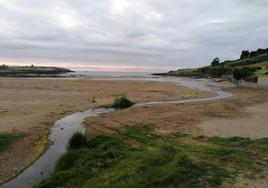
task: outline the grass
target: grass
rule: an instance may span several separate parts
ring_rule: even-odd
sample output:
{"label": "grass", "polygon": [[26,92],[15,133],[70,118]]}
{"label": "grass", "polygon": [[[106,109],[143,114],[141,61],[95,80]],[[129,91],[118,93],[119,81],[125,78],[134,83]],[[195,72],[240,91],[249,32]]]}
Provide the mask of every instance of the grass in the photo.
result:
{"label": "grass", "polygon": [[[177,133],[173,135],[164,137],[153,134],[152,129],[148,126],[136,128],[129,128],[118,135],[111,134],[99,135],[88,135],[86,143],[84,146],[74,150],[70,150],[64,155],[58,161],[53,175],[36,186],[40,188],[51,187],[67,187],[110,188],[193,188],[211,187],[216,188],[221,186],[223,182],[233,183],[238,175],[242,175],[248,178],[253,178],[268,171],[268,139],[251,140],[242,138],[195,137],[191,135],[182,133]],[[129,144],[134,140],[139,143],[139,146]]]}
{"label": "grass", "polygon": [[68,144],[68,149],[78,149],[86,145],[87,140],[85,135],[79,132],[75,132],[77,133],[74,133],[70,140]]}
{"label": "grass", "polygon": [[114,101],[113,104],[109,105],[108,107],[112,108],[121,109],[127,108],[130,107],[135,104],[136,103],[134,103],[127,98],[128,97],[122,96],[117,97]]}
{"label": "grass", "polygon": [[10,133],[0,133],[0,152],[1,152],[9,148],[15,141],[18,136]]}
{"label": "grass", "polygon": [[255,67],[260,69],[253,71],[251,76],[246,78],[245,81],[250,82],[257,82],[259,76],[267,76],[268,74],[268,55],[260,55],[260,56],[243,59],[240,59],[232,61],[227,61],[223,62],[218,66],[206,66],[198,68],[180,69],[179,69],[175,71],[171,71],[167,74],[172,75],[191,77],[204,77],[208,76],[218,78],[216,77],[227,76],[232,76],[233,69],[251,68]]}

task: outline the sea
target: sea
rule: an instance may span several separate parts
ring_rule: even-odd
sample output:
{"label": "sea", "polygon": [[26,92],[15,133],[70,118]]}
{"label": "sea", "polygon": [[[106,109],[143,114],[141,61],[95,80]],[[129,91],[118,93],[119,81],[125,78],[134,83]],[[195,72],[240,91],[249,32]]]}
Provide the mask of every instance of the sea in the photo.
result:
{"label": "sea", "polygon": [[143,79],[158,78],[158,76],[155,76],[148,72],[111,72],[93,71],[74,71],[76,72],[64,73],[66,74],[61,74],[62,77],[82,79],[122,79]]}

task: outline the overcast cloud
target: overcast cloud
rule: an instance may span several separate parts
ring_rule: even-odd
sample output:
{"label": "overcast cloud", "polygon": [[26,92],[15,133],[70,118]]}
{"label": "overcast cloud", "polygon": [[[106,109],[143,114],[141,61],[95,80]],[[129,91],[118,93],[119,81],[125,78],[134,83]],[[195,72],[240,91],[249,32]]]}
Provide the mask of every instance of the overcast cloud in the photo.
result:
{"label": "overcast cloud", "polygon": [[260,47],[268,48],[268,0],[226,0],[222,1],[218,0],[0,0],[0,63],[35,64],[56,65],[72,67],[87,67],[98,70],[159,71],[184,67],[194,67],[208,64],[216,55],[223,60],[237,58],[242,49],[254,50]]}

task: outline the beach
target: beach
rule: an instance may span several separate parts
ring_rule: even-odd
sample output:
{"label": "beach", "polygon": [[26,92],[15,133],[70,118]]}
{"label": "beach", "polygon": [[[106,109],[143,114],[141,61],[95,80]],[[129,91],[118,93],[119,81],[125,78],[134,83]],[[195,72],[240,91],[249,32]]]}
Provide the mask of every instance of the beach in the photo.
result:
{"label": "beach", "polygon": [[[0,184],[13,177],[32,163],[45,151],[49,144],[48,136],[51,128],[56,120],[76,112],[84,111],[90,108],[99,107],[110,104],[118,96],[124,95],[132,101],[136,103],[183,100],[214,97],[215,93],[193,89],[180,85],[166,81],[124,80],[92,80],[70,79],[0,79],[0,117],[1,115],[0,130],[1,133],[10,133],[19,135],[18,140],[7,150],[1,153],[0,158],[0,165],[1,169],[0,176]],[[225,99],[193,103],[173,104],[160,104],[137,106],[85,119],[86,132],[89,134],[99,135],[112,133],[119,134],[132,127],[139,127],[150,126],[154,134],[167,137],[177,132],[189,133],[195,135],[229,137],[235,136],[255,139],[266,138],[268,134],[267,119],[268,97],[268,88],[264,86],[253,85],[247,86],[236,86],[228,82],[216,83],[209,80],[200,80],[203,84],[221,88],[227,92],[232,93],[233,96]],[[243,178],[237,182],[237,187],[243,187],[249,181]],[[266,181],[262,179],[252,184],[267,185]]]}
{"label": "beach", "polygon": [[114,130],[127,128],[124,126],[138,126],[149,125],[154,127],[154,132],[161,135],[168,135],[177,132],[186,132],[198,135],[231,137],[236,136],[244,137],[254,139],[267,137],[268,135],[267,117],[268,97],[268,88],[260,86],[240,86],[242,87],[233,86],[228,83],[224,85],[225,90],[233,94],[233,96],[227,99],[210,102],[206,102],[195,104],[174,104],[152,105],[141,107],[135,107],[120,111],[104,115],[101,117],[95,117],[87,119],[87,129],[89,133],[93,131],[101,133],[108,131],[114,132]]}
{"label": "beach", "polygon": [[[158,135],[167,139],[171,137],[176,133],[188,134],[193,135],[197,138],[224,138],[228,139],[233,138],[234,140],[240,138],[250,139],[252,141],[259,139],[265,141],[268,136],[267,116],[268,112],[268,90],[267,86],[259,86],[255,85],[238,87],[228,83],[211,83],[209,80],[209,84],[216,85],[233,94],[232,97],[222,100],[192,104],[173,104],[151,105],[140,107],[135,107],[124,110],[106,114],[100,117],[94,117],[86,119],[87,133],[89,134],[93,132],[98,135],[107,134],[115,134],[124,135],[126,131],[132,128],[141,128],[148,126],[152,128],[154,134]],[[234,184],[226,182],[221,186],[225,188],[231,187],[242,188],[246,187],[249,188],[253,187],[264,188],[268,185],[267,173],[265,171],[253,178],[245,176],[246,172],[240,173],[237,177]],[[136,142],[134,139],[128,142],[135,147],[142,147],[142,143]],[[197,144],[195,140],[189,140],[186,142],[193,145]],[[229,156],[226,149],[222,155]]]}
{"label": "beach", "polygon": [[15,176],[19,172],[36,160],[45,150],[48,145],[48,135],[51,127],[55,121],[70,114],[77,112],[86,110],[90,108],[110,104],[116,96],[124,95],[135,102],[161,101],[183,99],[187,99],[213,96],[214,94],[191,89],[171,83],[164,83],[149,81],[127,81],[119,80],[115,81],[103,80],[75,80],[53,79],[0,79],[0,115],[1,119],[0,126],[0,132],[19,134],[19,138],[11,148],[1,153],[0,158],[0,168],[5,170],[0,171],[0,184],[6,181],[11,177]]}

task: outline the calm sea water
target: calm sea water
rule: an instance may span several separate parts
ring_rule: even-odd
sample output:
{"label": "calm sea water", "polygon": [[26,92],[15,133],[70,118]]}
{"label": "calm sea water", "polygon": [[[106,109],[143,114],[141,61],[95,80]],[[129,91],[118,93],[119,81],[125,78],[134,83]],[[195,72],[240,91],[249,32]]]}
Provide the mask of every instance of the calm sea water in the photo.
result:
{"label": "calm sea water", "polygon": [[130,78],[136,79],[153,78],[157,77],[150,74],[152,73],[136,72],[109,72],[91,71],[77,71],[75,72],[68,73],[61,75],[64,76],[74,78],[94,79],[101,79],[99,78],[108,79],[120,79],[125,78],[132,79]]}

